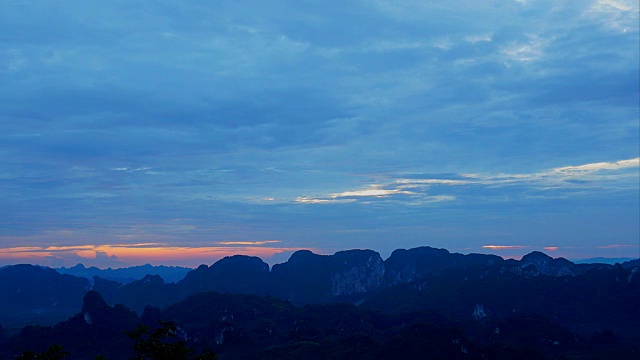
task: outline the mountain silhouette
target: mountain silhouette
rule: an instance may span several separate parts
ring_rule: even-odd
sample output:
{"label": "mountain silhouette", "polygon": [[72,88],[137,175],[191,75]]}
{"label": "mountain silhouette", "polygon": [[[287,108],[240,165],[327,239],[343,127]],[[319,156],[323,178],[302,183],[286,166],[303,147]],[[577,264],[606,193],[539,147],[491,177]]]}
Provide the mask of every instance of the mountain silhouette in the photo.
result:
{"label": "mountain silhouette", "polygon": [[[319,255],[307,250],[297,251],[285,262],[271,268],[259,258],[241,255],[223,258],[210,266],[202,265],[174,284],[153,273],[125,284],[95,276],[92,287],[87,279],[57,273],[51,269],[27,265],[17,265],[0,269],[0,312],[14,311],[0,314],[4,332],[0,355],[14,356],[21,347],[42,351],[56,342],[83,356],[97,350],[116,359],[130,357],[131,340],[122,334],[141,323],[152,328],[160,321],[176,322],[178,331],[199,351],[209,347],[229,357],[246,358],[284,358],[293,354],[306,354],[304,358],[349,358],[346,353],[373,359],[399,351],[405,343],[419,349],[436,349],[449,356],[462,348],[470,354],[492,358],[512,358],[526,355],[530,348],[535,359],[558,355],[567,351],[630,352],[640,341],[640,331],[631,319],[640,318],[640,267],[636,260],[614,265],[598,264],[577,264],[539,252],[528,253],[520,260],[505,260],[495,255],[451,253],[444,249],[420,248],[395,250],[385,261],[373,250],[348,250],[329,255]],[[49,325],[62,321],[54,327],[29,326],[19,331],[19,324],[37,324],[41,318],[28,317],[33,313],[45,314]],[[439,333],[458,339],[455,347],[445,345]],[[422,345],[415,343],[424,335],[439,340]],[[544,343],[529,341],[530,337],[544,339]],[[118,348],[110,352],[107,345],[116,343]],[[36,339],[29,347],[29,338]],[[418,355],[406,353],[407,358]]]}

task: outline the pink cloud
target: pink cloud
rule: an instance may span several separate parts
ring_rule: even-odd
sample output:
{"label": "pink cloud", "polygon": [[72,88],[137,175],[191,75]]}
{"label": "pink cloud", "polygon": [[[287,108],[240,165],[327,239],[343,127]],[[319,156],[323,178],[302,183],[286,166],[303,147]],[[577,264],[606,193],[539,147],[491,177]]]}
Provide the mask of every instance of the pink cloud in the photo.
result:
{"label": "pink cloud", "polygon": [[201,264],[211,264],[224,257],[238,254],[259,257],[266,260],[283,253],[289,253],[302,249],[295,247],[274,247],[280,241],[274,240],[268,241],[246,242],[223,242],[213,246],[192,247],[188,246],[168,246],[164,244],[151,243],[131,244],[114,244],[46,247],[26,247],[0,248],[0,262],[5,264],[28,263],[52,266],[71,266],[81,262],[86,265],[102,267],[139,265],[148,263],[159,265],[173,265],[191,267],[195,267]]}
{"label": "pink cloud", "polygon": [[481,248],[496,250],[505,250],[524,249],[529,248],[529,246],[515,245],[485,245]]}

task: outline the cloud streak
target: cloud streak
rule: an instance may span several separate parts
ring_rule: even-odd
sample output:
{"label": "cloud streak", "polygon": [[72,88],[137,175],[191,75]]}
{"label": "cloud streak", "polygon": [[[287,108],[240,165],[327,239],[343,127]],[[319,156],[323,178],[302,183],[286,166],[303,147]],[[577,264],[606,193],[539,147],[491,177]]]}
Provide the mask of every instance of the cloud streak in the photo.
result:
{"label": "cloud streak", "polygon": [[[575,195],[564,190],[581,189],[587,192],[578,196],[584,196],[590,192],[595,193],[601,193],[605,191],[633,191],[638,179],[640,164],[640,158],[610,162],[591,163],[581,165],[560,167],[536,173],[524,174],[498,174],[494,175],[480,174],[449,174],[456,179],[410,178],[401,178],[381,184],[371,185],[367,189],[346,191],[339,193],[330,194],[325,197],[298,197],[295,202],[302,203],[329,204],[343,202],[347,200],[351,202],[395,200],[399,198],[410,198],[405,202],[410,205],[413,201],[423,203],[426,199],[431,202],[450,201],[456,200],[456,187],[468,187],[499,189],[503,188],[507,191],[512,188],[520,186],[521,190],[514,195],[517,197],[532,196],[532,191],[542,193],[550,189],[560,191],[553,196],[561,198]],[[433,195],[434,191],[440,191],[446,193]],[[476,191],[481,195],[483,191]]]}
{"label": "cloud streak", "polygon": [[526,249],[530,247],[531,246],[513,245],[483,245],[482,247],[483,249],[500,250],[517,250]]}
{"label": "cloud streak", "polygon": [[0,248],[0,263],[13,264],[23,261],[28,262],[43,262],[53,266],[72,266],[81,261],[86,265],[97,265],[101,267],[112,266],[125,266],[140,265],[149,263],[157,265],[176,265],[194,267],[202,263],[210,264],[226,256],[240,254],[260,257],[268,261],[275,255],[292,252],[301,249],[294,247],[277,247],[271,246],[282,242],[275,240],[268,241],[244,242],[219,242],[219,246],[174,246],[158,243],[86,245],[36,247],[18,247]]}

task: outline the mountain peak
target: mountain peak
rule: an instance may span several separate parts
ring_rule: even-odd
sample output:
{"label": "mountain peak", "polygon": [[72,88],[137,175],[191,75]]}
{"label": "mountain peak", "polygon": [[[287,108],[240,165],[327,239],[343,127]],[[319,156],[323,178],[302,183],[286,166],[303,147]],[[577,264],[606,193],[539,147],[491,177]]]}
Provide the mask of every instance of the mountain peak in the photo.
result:
{"label": "mountain peak", "polygon": [[445,256],[450,254],[448,250],[444,249],[440,249],[427,246],[418,247],[409,249],[397,249],[392,252],[389,259],[394,258],[402,258],[407,256],[412,257],[437,256]]}
{"label": "mountain peak", "polygon": [[543,260],[553,260],[553,258],[546,254],[542,252],[538,251],[534,251],[530,253],[523,256],[521,261],[525,261],[538,260],[538,259]]}
{"label": "mountain peak", "polygon": [[103,298],[98,292],[94,290],[90,290],[85,294],[83,301],[83,305],[82,312],[86,314],[95,314],[103,311],[109,308],[108,304],[106,302]]}
{"label": "mountain peak", "polygon": [[292,253],[292,254],[289,259],[288,262],[302,262],[322,256],[312,252],[309,250],[299,250]]}
{"label": "mountain peak", "polygon": [[144,277],[141,281],[144,283],[158,285],[158,286],[163,285],[165,284],[164,280],[161,276],[154,274],[148,274],[144,276]]}
{"label": "mountain peak", "polygon": [[465,255],[457,253],[451,253],[445,249],[440,249],[426,246],[409,249],[400,249],[393,251],[391,255],[385,262],[385,276],[388,284],[395,284],[401,282],[408,282],[426,274],[430,274],[437,273],[449,267],[457,267],[466,268],[481,265],[489,265],[503,260],[495,255],[473,254]]}
{"label": "mountain peak", "polygon": [[538,251],[534,251],[524,256],[520,261],[520,267],[524,268],[531,265],[535,266],[535,267],[540,274],[554,276],[560,276],[569,275],[574,276],[577,274],[576,269],[576,265],[567,259],[561,258],[554,259],[548,255]]}
{"label": "mountain peak", "polygon": [[232,256],[228,256],[221,259],[214,263],[210,268],[212,270],[229,267],[240,266],[246,267],[248,266],[252,267],[256,267],[260,269],[266,269],[268,272],[268,265],[261,258],[253,256],[241,255],[234,255]]}

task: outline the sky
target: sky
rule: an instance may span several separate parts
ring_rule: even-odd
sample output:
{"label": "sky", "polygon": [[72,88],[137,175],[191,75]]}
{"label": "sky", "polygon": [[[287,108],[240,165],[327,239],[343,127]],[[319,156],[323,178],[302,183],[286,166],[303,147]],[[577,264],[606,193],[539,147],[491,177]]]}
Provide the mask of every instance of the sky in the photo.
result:
{"label": "sky", "polygon": [[640,256],[640,175],[639,6],[637,0],[418,0],[316,1],[308,0],[160,1],[3,1],[0,7],[0,265],[30,263],[56,267],[82,264],[114,268],[147,263],[194,267],[234,254],[255,255],[272,264],[285,261],[292,252],[304,248],[324,255],[347,249],[373,249],[386,259],[394,249],[430,246],[462,253],[488,253],[517,258],[534,250],[571,259]]}

